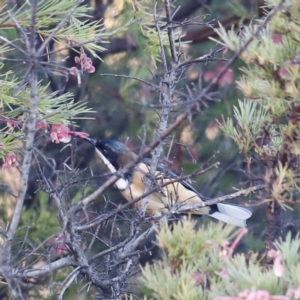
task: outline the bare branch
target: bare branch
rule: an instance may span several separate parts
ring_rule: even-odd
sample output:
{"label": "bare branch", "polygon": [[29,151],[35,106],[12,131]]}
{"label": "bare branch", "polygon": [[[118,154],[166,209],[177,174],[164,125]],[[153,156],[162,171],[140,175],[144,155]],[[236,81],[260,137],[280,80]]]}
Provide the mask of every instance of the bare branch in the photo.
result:
{"label": "bare branch", "polygon": [[180,206],[176,212],[181,213],[179,212],[190,211],[194,211],[202,207],[210,206],[216,204],[229,200],[231,200],[238,197],[247,195],[253,192],[267,188],[267,185],[263,184],[255,186],[227,195],[226,195],[219,197],[193,205],[186,205]]}
{"label": "bare branch", "polygon": [[71,257],[65,257],[50,263],[39,268],[26,270],[21,274],[22,279],[23,278],[33,278],[37,277],[54,272],[55,271],[64,267],[73,265],[74,263]]}

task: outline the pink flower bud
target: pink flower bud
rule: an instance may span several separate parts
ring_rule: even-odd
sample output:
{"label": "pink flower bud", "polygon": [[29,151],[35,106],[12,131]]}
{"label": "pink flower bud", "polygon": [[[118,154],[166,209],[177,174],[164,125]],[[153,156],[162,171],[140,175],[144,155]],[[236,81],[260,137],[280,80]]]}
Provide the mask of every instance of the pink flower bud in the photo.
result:
{"label": "pink flower bud", "polygon": [[281,66],[278,72],[278,75],[283,79],[285,79],[288,73],[288,69],[291,64],[292,64],[291,61],[285,61],[283,66]]}
{"label": "pink flower bud", "polygon": [[278,255],[277,251],[273,249],[270,249],[267,254],[268,256],[268,257],[272,258],[276,258]]}
{"label": "pink flower bud", "polygon": [[39,130],[39,129],[43,130],[47,132],[48,128],[47,124],[45,122],[41,121],[37,121],[36,124],[36,129]]}
{"label": "pink flower bud", "polygon": [[224,278],[228,278],[229,277],[229,273],[228,273],[227,269],[223,268],[221,272],[220,271],[219,275]]}
{"label": "pink flower bud", "polygon": [[6,121],[6,125],[10,128],[15,128],[19,123],[20,122],[12,119],[10,119]]}
{"label": "pink flower bud", "polygon": [[270,299],[270,295],[268,291],[264,290],[260,290],[256,292],[256,300],[268,300]]}
{"label": "pink flower bud", "polygon": [[252,291],[251,291],[245,299],[248,300],[259,300],[257,299],[256,298],[256,292]]}
{"label": "pink flower bud", "polygon": [[71,67],[69,70],[69,73],[74,76],[76,76],[77,72],[78,72],[78,68],[74,66],[75,67]]}
{"label": "pink flower bud", "polygon": [[274,261],[273,268],[275,276],[280,277],[282,277],[284,274],[285,269],[284,266],[281,255],[277,257],[276,257]]}
{"label": "pink flower bud", "polygon": [[222,87],[229,85],[233,82],[233,73],[232,69],[228,69],[220,79],[219,79],[218,84],[221,88]]}
{"label": "pink flower bud", "polygon": [[75,43],[73,39],[69,36],[67,36],[66,39],[68,44],[71,46],[75,45]]}
{"label": "pink flower bud", "polygon": [[294,296],[295,300],[299,300],[300,298],[300,288],[299,287],[295,290],[294,291]]}
{"label": "pink flower bud", "polygon": [[63,143],[67,143],[71,141],[71,134],[70,136],[71,131],[70,130],[67,126],[63,125],[54,124],[51,128],[51,132],[50,135],[51,141],[57,144],[61,142]]}
{"label": "pink flower bud", "polygon": [[250,290],[246,289],[242,290],[240,293],[239,291],[238,297],[243,298],[249,297],[248,296],[250,292]]}
{"label": "pink flower bud", "polygon": [[203,78],[205,82],[209,82],[210,81],[215,77],[215,73],[213,72],[207,71],[209,72],[204,72],[203,74]]}
{"label": "pink flower bud", "polygon": [[9,153],[11,154],[7,154],[3,159],[4,163],[2,165],[2,170],[4,171],[10,168],[11,167],[18,166],[17,158],[16,157],[14,153]]}
{"label": "pink flower bud", "polygon": [[[223,87],[231,84],[233,81],[234,76],[233,71],[232,69],[227,69],[225,73],[221,77],[218,81],[218,85],[219,87]],[[216,77],[217,77],[221,70],[223,69],[224,65],[225,64],[222,63],[218,64],[214,72],[209,71],[204,73],[203,76],[204,81],[208,82],[212,80]]]}
{"label": "pink flower bud", "polygon": [[61,256],[65,253],[67,253],[68,249],[65,243],[65,238],[63,234],[57,234],[57,237],[47,241],[46,245],[49,247],[51,247],[52,250],[54,250],[55,255],[60,256]]}
{"label": "pink flower bud", "polygon": [[74,60],[75,60],[75,63],[79,64],[80,62],[81,61],[79,56],[76,56]]}
{"label": "pink flower bud", "polygon": [[87,70],[88,73],[94,73],[95,71],[95,67],[94,66],[90,66]]}
{"label": "pink flower bud", "polygon": [[295,291],[294,289],[288,289],[286,293],[286,296],[291,297],[291,298],[294,297]]}
{"label": "pink flower bud", "polygon": [[65,143],[69,143],[71,140],[71,134],[70,136],[68,132],[60,132],[62,133],[58,133],[58,138],[60,142]]}
{"label": "pink flower bud", "polygon": [[274,43],[274,44],[278,45],[282,45],[283,43],[283,41],[281,37],[277,35],[272,35],[272,39]]}
{"label": "pink flower bud", "polygon": [[192,275],[192,279],[194,280],[196,285],[200,285],[204,280],[204,276],[200,273],[197,272]]}

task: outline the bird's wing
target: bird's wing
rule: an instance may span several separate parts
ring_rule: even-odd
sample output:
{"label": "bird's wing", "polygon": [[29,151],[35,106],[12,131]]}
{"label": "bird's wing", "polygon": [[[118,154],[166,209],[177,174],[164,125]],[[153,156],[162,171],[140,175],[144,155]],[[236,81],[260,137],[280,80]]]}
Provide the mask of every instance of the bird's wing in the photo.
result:
{"label": "bird's wing", "polygon": [[[193,214],[201,215],[206,214],[214,218],[219,220],[233,225],[242,227],[246,226],[245,220],[251,217],[252,213],[251,210],[244,208],[234,204],[224,203],[220,203],[214,204],[208,207],[204,207],[191,212]],[[179,180],[179,184],[174,186],[170,190],[172,194],[175,190],[181,195],[185,195],[181,198],[187,200],[187,204],[192,204],[199,203],[199,199],[202,201],[207,201],[210,199],[200,194],[191,184],[184,180]],[[179,176],[170,170],[162,164],[157,165],[157,170],[159,179],[165,179],[167,180],[179,178]],[[144,167],[148,172],[147,166],[149,166],[152,160],[148,158],[144,160]],[[166,205],[167,201],[168,200],[162,199]]]}
{"label": "bird's wing", "polygon": [[[164,165],[162,164],[158,164],[157,169],[157,171],[162,173],[163,177],[167,179],[167,178],[174,179],[179,178],[179,176]],[[204,196],[200,193],[190,184],[185,180],[180,180],[180,183],[187,189],[197,194],[202,201],[206,201],[211,199]],[[151,162],[151,159],[149,158],[145,158],[143,162],[149,166],[150,166]]]}

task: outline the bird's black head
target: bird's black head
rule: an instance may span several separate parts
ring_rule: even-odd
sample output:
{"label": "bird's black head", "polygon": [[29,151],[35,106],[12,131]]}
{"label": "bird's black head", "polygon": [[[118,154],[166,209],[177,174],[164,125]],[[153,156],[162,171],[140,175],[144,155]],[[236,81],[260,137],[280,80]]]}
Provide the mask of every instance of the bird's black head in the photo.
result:
{"label": "bird's black head", "polygon": [[90,142],[97,150],[101,152],[101,153],[116,169],[117,170],[121,168],[127,164],[130,160],[134,159],[135,155],[127,146],[120,142],[116,140],[109,139],[97,140],[86,138],[86,140]]}

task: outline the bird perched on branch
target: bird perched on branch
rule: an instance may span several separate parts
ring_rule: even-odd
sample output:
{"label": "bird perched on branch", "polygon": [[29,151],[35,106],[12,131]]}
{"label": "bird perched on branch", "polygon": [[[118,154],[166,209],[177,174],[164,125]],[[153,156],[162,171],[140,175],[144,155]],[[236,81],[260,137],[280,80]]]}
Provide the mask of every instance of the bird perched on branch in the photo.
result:
{"label": "bird perched on branch", "polygon": [[[154,192],[149,195],[147,208],[146,209],[146,214],[159,216],[173,209],[172,207],[183,205],[192,205],[201,203],[210,199],[203,196],[185,180],[181,180],[177,175],[162,165],[158,165],[154,178],[155,178]],[[137,160],[137,155],[128,147],[119,141],[110,139],[96,140],[90,138],[86,138],[95,148],[97,154],[112,174],[121,169],[131,162]],[[151,159],[143,159],[143,160],[133,167],[115,182],[116,186],[127,201],[133,200],[143,195],[146,189],[145,176],[149,176]],[[226,223],[242,227],[246,226],[246,221],[252,214],[250,210],[233,204],[223,203],[219,203],[210,206],[202,207],[192,211],[181,211],[182,214],[207,215]],[[139,209],[142,204],[142,200],[134,203]]]}

